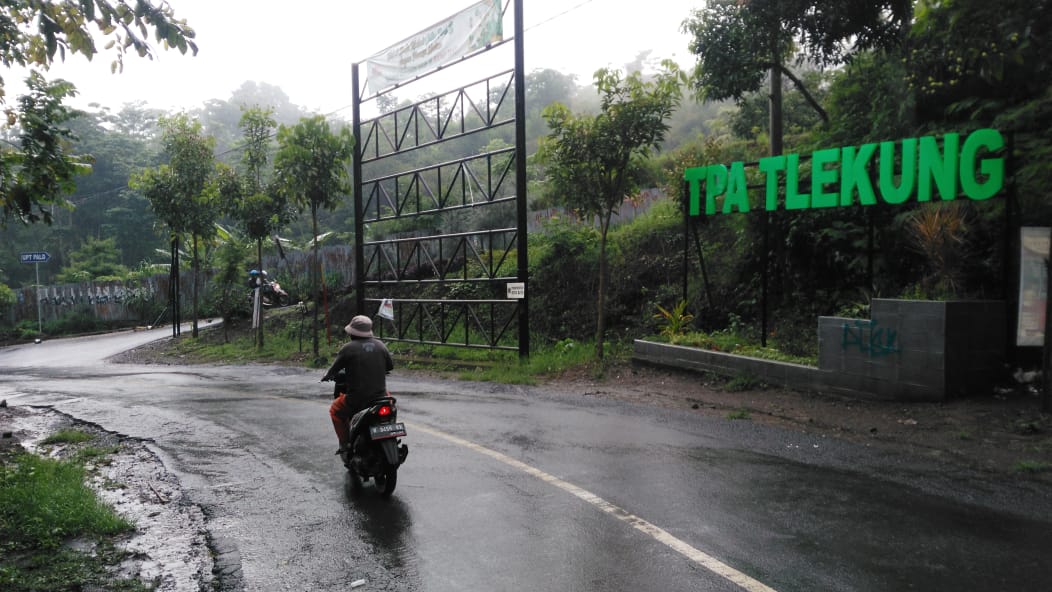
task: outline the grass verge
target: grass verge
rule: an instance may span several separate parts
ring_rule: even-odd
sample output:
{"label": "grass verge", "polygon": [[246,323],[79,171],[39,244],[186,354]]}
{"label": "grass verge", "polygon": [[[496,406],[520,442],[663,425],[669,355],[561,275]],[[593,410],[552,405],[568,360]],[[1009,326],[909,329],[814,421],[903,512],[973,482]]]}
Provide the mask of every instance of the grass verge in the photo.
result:
{"label": "grass verge", "polygon": [[[536,384],[539,378],[559,375],[570,370],[585,371],[598,378],[612,365],[625,362],[631,355],[631,345],[610,344],[606,349],[606,358],[602,361],[596,361],[594,344],[567,339],[553,344],[546,344],[535,347],[528,359],[520,360],[517,351],[430,345],[385,341],[399,368],[425,370],[446,374],[465,380],[496,382],[507,384]],[[334,336],[331,340],[324,334],[320,335],[319,356],[316,360],[313,354],[312,336],[302,328],[301,317],[293,307],[268,312],[265,326],[264,348],[256,347],[254,333],[241,321],[226,330],[220,327],[206,329],[195,339],[184,336],[173,342],[165,355],[178,357],[180,363],[240,364],[250,363],[278,363],[311,367],[325,367],[348,338],[344,335]]]}
{"label": "grass verge", "polygon": [[[145,582],[113,575],[126,554],[114,545],[115,538],[134,530],[134,526],[103,503],[86,484],[87,472],[84,462],[98,462],[100,456],[114,449],[86,446],[65,460],[46,458],[20,450],[12,450],[0,455],[0,589],[10,592],[49,591],[75,591],[89,589],[124,591],[149,590]],[[71,441],[88,444],[93,437],[77,431],[64,431],[53,435],[51,440],[65,444]]]}

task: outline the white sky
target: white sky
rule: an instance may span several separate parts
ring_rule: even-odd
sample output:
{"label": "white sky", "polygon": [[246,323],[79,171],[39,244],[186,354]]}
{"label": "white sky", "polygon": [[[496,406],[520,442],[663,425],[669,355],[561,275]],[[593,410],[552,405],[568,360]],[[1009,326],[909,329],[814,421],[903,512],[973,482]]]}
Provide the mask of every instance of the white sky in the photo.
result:
{"label": "white sky", "polygon": [[[110,74],[111,56],[104,51],[91,62],[78,55],[57,64],[45,76],[70,80],[81,94],[71,102],[79,107],[95,102],[118,110],[122,104],[142,100],[152,107],[170,110],[197,108],[208,99],[227,99],[246,79],[280,86],[293,103],[326,114],[351,104],[350,66],[470,5],[478,0],[385,0],[366,2],[351,0],[168,0],[179,18],[184,18],[196,30],[199,53],[194,57],[156,47],[158,56],[152,61],[127,55],[123,74]],[[680,31],[680,25],[703,0],[524,0],[526,72],[545,67],[578,75],[578,83],[590,83],[593,71],[606,66],[620,68],[645,50],[653,50],[651,58],[676,60],[685,69],[694,63],[686,45],[690,39]],[[9,104],[21,91],[21,71],[5,72]],[[505,20],[505,38],[513,37],[510,5]]]}

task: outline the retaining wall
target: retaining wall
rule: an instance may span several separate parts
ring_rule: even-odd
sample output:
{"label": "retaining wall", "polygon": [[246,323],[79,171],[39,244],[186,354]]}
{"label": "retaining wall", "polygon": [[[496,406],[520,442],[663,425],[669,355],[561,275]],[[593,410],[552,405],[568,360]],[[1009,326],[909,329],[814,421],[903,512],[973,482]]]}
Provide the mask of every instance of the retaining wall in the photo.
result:
{"label": "retaining wall", "polygon": [[1007,356],[1006,309],[1003,301],[955,301],[947,302],[874,299],[871,304],[871,319],[820,317],[818,321],[819,363],[817,368],[641,340],[635,342],[634,359],[643,363],[696,371],[708,371],[728,376],[747,374],[775,386],[803,390],[826,392],[858,397],[910,401],[940,401],[989,391],[1001,377]]}

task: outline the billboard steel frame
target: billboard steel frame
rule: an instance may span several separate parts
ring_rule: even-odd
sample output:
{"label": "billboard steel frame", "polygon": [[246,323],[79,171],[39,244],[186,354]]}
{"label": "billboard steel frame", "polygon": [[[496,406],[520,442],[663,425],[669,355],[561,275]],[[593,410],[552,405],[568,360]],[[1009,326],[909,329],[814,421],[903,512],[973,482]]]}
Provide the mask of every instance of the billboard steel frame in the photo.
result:
{"label": "billboard steel frame", "polygon": [[[355,279],[356,307],[360,314],[375,314],[384,300],[393,303],[394,319],[376,324],[377,334],[387,340],[426,344],[517,350],[521,358],[529,355],[526,159],[523,21],[523,0],[510,0],[514,5],[514,67],[363,121],[360,106],[405,86],[400,83],[363,98],[358,63],[352,64],[354,153],[353,172],[355,231]],[[369,240],[369,225],[510,205],[515,205],[515,227]],[[365,177],[363,166],[514,124],[514,146],[420,167]],[[484,286],[516,285],[515,296],[504,299],[457,298],[454,286],[468,284]],[[412,83],[508,43],[505,39],[413,78]],[[484,88],[485,100],[474,100],[468,89]],[[439,298],[429,297],[436,291],[443,293]],[[517,344],[511,336],[517,330]]]}

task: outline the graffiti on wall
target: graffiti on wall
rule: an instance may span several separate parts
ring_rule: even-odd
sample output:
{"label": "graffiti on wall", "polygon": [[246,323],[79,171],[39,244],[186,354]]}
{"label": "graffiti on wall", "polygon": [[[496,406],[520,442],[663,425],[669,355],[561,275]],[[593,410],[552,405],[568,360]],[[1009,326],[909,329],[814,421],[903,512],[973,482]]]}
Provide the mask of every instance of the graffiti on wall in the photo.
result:
{"label": "graffiti on wall", "polygon": [[112,302],[118,304],[124,303],[126,292],[124,285],[90,286],[74,286],[42,287],[39,294],[39,300],[42,305],[49,305],[65,307],[71,307],[81,304],[104,304]]}
{"label": "graffiti on wall", "polygon": [[859,352],[875,357],[887,356],[902,351],[897,342],[898,335],[895,329],[879,327],[877,321],[857,319],[851,323],[847,322],[843,323],[842,344],[842,349],[846,351],[857,347]]}
{"label": "graffiti on wall", "polygon": [[167,302],[170,280],[167,273],[126,284],[120,281],[82,283],[22,288],[16,292],[17,301],[11,312],[11,322],[29,319],[37,320],[38,316],[45,322],[61,318],[74,311],[87,310],[100,319],[111,321],[139,321],[143,313],[142,303],[146,301]]}

